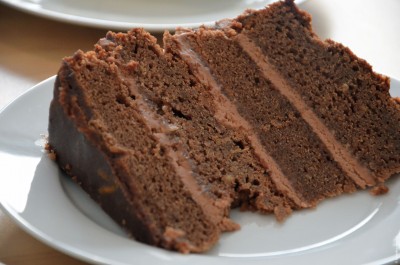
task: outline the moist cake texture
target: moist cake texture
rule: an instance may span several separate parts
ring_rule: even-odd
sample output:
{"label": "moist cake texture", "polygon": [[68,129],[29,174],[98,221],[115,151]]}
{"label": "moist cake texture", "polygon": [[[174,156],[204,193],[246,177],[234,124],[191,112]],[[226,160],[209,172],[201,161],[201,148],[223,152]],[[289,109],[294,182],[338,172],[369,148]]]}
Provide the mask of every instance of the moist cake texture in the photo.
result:
{"label": "moist cake texture", "polygon": [[156,39],[142,29],[134,29],[126,33],[109,33],[88,52],[79,51],[64,60],[57,76],[49,119],[49,146],[60,168],[76,181],[119,224],[138,241],[167,249],[183,252],[203,252],[215,245],[222,232],[238,230],[240,226],[228,217],[231,208],[274,214],[280,222],[296,210],[313,207],[326,198],[368,188],[375,194],[385,193],[384,181],[400,171],[400,107],[389,95],[389,78],[373,72],[371,66],[342,45],[330,40],[322,41],[312,32],[310,16],[297,8],[291,0],[275,3],[263,10],[249,11],[235,19],[220,21],[214,28],[180,29],[173,35],[165,32],[163,48],[158,45]]}

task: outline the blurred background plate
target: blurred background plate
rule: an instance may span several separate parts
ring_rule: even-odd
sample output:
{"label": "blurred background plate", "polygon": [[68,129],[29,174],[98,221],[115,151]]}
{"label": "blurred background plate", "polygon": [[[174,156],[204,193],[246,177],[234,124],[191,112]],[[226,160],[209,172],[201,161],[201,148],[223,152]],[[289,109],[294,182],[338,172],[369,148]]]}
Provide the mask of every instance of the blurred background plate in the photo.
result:
{"label": "blurred background plate", "polygon": [[[52,19],[65,22],[101,28],[124,30],[136,27],[141,27],[153,32],[168,30],[173,30],[177,27],[197,27],[201,25],[212,25],[214,22],[224,18],[232,18],[240,14],[247,9],[260,9],[275,1],[272,0],[205,0],[201,1],[195,0],[115,0],[111,1],[105,0],[0,0],[0,1],[9,5],[33,14]],[[295,3],[303,2],[305,0],[299,0]]]}

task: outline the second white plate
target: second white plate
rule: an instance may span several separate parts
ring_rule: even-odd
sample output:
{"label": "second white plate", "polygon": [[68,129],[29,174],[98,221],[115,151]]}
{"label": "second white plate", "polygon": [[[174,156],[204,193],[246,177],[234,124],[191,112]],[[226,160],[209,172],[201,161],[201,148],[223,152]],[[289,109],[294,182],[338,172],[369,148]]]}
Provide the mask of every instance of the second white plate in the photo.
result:
{"label": "second white plate", "polygon": [[[213,25],[214,22],[225,18],[233,18],[240,14],[247,9],[260,9],[274,1],[272,0],[173,0],[115,0],[111,1],[107,0],[70,0],[66,1],[62,0],[0,0],[0,1],[30,13],[56,20],[77,24],[97,27],[109,29],[125,30],[136,27],[141,27],[151,31],[175,30],[176,27],[186,27],[190,28],[197,27],[201,25]],[[297,0],[297,4],[306,0]]]}

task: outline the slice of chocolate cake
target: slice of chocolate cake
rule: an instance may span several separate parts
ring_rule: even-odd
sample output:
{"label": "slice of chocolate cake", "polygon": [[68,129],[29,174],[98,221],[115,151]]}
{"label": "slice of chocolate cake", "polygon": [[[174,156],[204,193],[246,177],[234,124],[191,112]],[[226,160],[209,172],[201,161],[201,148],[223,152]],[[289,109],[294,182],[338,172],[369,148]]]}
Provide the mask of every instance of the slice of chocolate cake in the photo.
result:
{"label": "slice of chocolate cake", "polygon": [[[129,231],[139,240],[166,248],[187,252],[200,252],[210,247],[216,240],[221,231],[230,231],[239,228],[228,217],[230,207],[235,206],[275,213],[278,219],[283,219],[297,206],[277,189],[269,176],[269,172],[259,161],[247,144],[247,135],[239,128],[234,130],[231,125],[239,126],[229,108],[225,109],[226,99],[212,91],[193,76],[189,67],[178,57],[168,53],[164,54],[153,37],[141,30],[133,30],[127,34],[109,33],[105,39],[100,40],[94,52],[77,52],[74,57],[65,59],[59,74],[55,97],[51,109],[49,143],[57,155],[57,162],[68,174],[76,179],[82,186],[112,217]],[[68,135],[69,140],[78,144],[71,149],[65,143],[64,133]],[[136,226],[141,227],[143,235],[136,236]],[[91,159],[99,156],[102,161],[94,163]]]}
{"label": "slice of chocolate cake", "polygon": [[[78,52],[74,57],[66,59],[58,75],[55,92],[55,98],[51,105],[49,144],[56,154],[58,165],[75,180],[120,224],[138,240],[166,248],[179,250],[183,252],[192,251],[204,251],[216,242],[220,233],[217,225],[221,220],[225,212],[222,207],[218,207],[197,188],[184,153],[166,136],[176,129],[167,122],[162,123],[156,120],[152,111],[137,92],[129,79],[125,79],[116,64],[103,61],[93,52],[86,53]],[[137,65],[132,64],[123,69],[129,71]],[[107,57],[111,62],[114,57]]]}
{"label": "slice of chocolate cake", "polygon": [[236,20],[242,25],[235,30],[239,33],[238,39],[245,51],[253,57],[262,56],[263,60],[257,63],[263,72],[298,109],[304,108],[304,112],[312,112],[312,115],[302,115],[326,143],[326,145],[348,175],[361,187],[370,186],[383,181],[400,170],[400,158],[399,154],[400,142],[400,118],[398,105],[389,95],[389,79],[373,72],[371,66],[363,60],[357,57],[347,48],[342,45],[331,40],[322,41],[312,32],[311,23],[311,17],[307,14],[298,10],[291,0],[284,3],[258,12],[252,12]]}
{"label": "slice of chocolate cake", "polygon": [[[300,110],[293,105],[281,91],[265,76],[256,63],[243,49],[235,38],[227,38],[226,34],[219,30],[204,29],[194,32],[187,32],[177,35],[172,38],[177,48],[187,60],[189,64],[199,66],[203,69],[209,69],[209,78],[214,80],[213,85],[223,93],[235,107],[241,119],[246,121],[250,144],[252,148],[266,167],[269,167],[272,173],[271,177],[287,195],[300,205],[306,207],[315,206],[318,201],[327,197],[355,190],[355,184],[333,157],[324,143],[314,131],[311,125],[303,118]],[[191,50],[198,55],[189,57],[185,55]]]}
{"label": "slice of chocolate cake", "polygon": [[109,215],[139,241],[164,248],[184,252],[202,252],[212,247],[223,231],[232,231],[240,228],[229,217],[230,208],[236,208],[274,214],[280,222],[294,210],[316,206],[323,199],[363,188],[380,186],[387,178],[400,171],[400,107],[388,94],[389,80],[373,72],[370,66],[342,46],[331,41],[322,41],[312,32],[309,16],[296,8],[293,1],[277,2],[264,10],[248,12],[236,19],[222,21],[213,28],[190,30],[179,29],[174,35],[164,34],[164,50],[157,43],[155,38],[141,29],[134,29],[126,34],[109,32],[90,52],[79,51],[73,56],[65,59],[58,74],[50,109],[49,144],[59,166],[98,202]]}
{"label": "slice of chocolate cake", "polygon": [[201,28],[197,30],[181,30],[171,38],[171,42],[188,64],[193,66],[195,75],[201,75],[205,71],[214,84],[233,102],[239,113],[249,124],[266,153],[260,160],[271,166],[271,177],[277,184],[283,176],[286,194],[296,202],[300,199],[304,205],[315,206],[317,202],[324,198],[353,190],[357,187],[364,188],[379,184],[400,170],[400,145],[399,124],[400,118],[398,104],[389,95],[389,79],[373,72],[371,67],[363,60],[358,58],[347,48],[330,40],[323,42],[312,32],[309,15],[297,9],[292,1],[285,1],[260,11],[250,11],[236,19],[222,21],[214,28]]}

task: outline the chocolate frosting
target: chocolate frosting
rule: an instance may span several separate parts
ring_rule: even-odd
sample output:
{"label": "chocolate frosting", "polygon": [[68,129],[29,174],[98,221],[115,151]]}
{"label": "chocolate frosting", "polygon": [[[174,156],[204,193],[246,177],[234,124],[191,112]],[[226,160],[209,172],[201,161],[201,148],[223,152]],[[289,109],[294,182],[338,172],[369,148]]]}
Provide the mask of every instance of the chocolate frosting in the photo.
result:
{"label": "chocolate frosting", "polygon": [[274,67],[259,47],[254,44],[244,33],[236,35],[236,39],[243,49],[260,68],[264,76],[271,81],[274,85],[291,103],[299,112],[301,116],[311,127],[318,136],[334,158],[346,173],[347,175],[351,177],[356,184],[363,188],[376,184],[372,172],[351,155],[350,151],[338,141],[336,139],[333,134],[323,123],[301,97],[286,81]]}
{"label": "chocolate frosting", "polygon": [[291,184],[284,175],[278,164],[276,162],[263,147],[258,137],[251,126],[239,113],[236,107],[222,92],[220,86],[211,74],[210,70],[206,65],[192,49],[189,43],[186,39],[191,33],[182,33],[174,38],[180,48],[180,52],[183,59],[189,64],[199,81],[208,86],[213,97],[215,109],[215,118],[221,123],[228,127],[245,130],[249,141],[253,150],[254,154],[258,159],[264,168],[272,172],[271,177],[279,191],[291,198],[298,206],[306,208],[311,206],[302,196],[295,191]]}
{"label": "chocolate frosting", "polygon": [[213,223],[214,223],[223,231],[229,231],[239,229],[238,225],[228,218],[224,216],[226,209],[230,208],[230,201],[223,199],[212,199],[205,193],[204,193],[194,177],[192,168],[193,164],[185,154],[185,151],[182,145],[170,136],[171,132],[179,130],[179,126],[171,123],[159,115],[157,115],[155,110],[152,109],[149,103],[150,101],[141,94],[139,92],[134,79],[128,76],[123,77],[131,92],[135,95],[137,107],[142,115],[144,124],[148,127],[149,131],[153,132],[153,137],[156,138],[160,145],[166,152],[170,159],[171,164],[175,170],[175,172],[180,178],[192,196],[192,197],[200,206]]}

